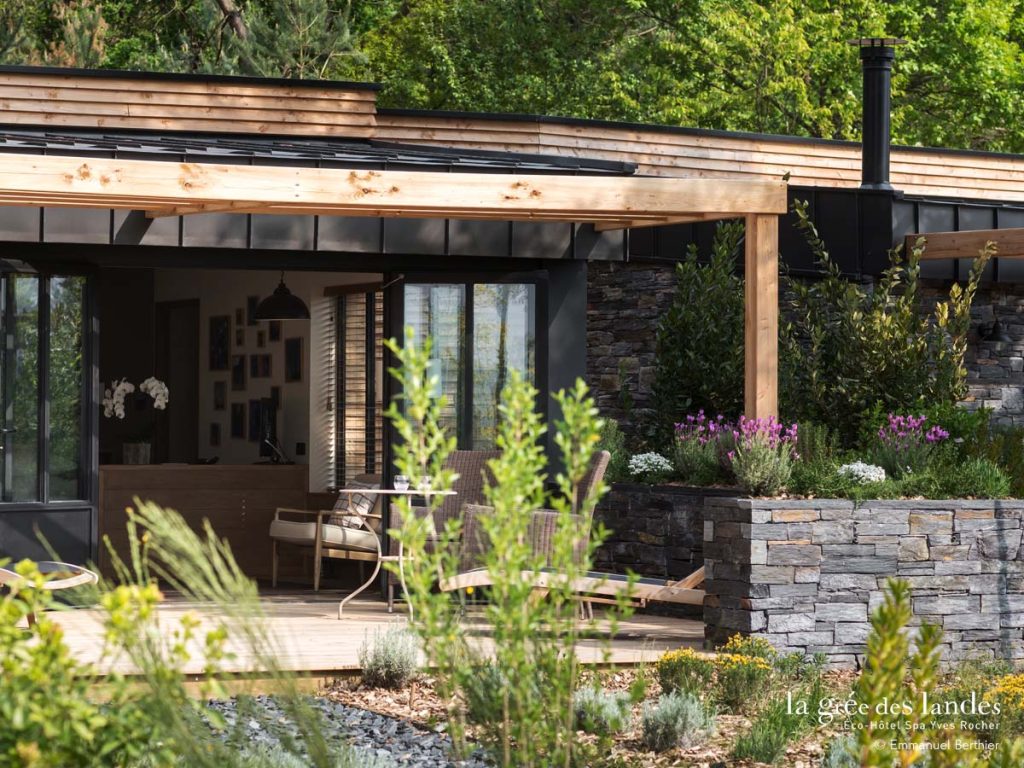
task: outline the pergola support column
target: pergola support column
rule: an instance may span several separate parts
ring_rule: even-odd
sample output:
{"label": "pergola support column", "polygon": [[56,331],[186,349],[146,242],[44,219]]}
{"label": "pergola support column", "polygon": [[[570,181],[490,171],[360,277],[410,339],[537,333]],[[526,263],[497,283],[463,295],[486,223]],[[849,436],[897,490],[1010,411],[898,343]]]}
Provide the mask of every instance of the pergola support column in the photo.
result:
{"label": "pergola support column", "polygon": [[744,408],[747,418],[765,418],[778,415],[778,217],[774,215],[746,215],[745,252],[745,325],[744,334],[745,356],[745,388]]}

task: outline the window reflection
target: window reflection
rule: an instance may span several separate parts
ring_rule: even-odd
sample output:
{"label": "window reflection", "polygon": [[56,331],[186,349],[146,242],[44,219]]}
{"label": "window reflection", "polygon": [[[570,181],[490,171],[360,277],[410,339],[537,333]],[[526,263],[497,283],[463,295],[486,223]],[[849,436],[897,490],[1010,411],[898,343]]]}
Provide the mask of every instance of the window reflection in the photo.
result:
{"label": "window reflection", "polygon": [[50,498],[54,500],[69,500],[83,497],[80,489],[83,367],[83,307],[85,278],[76,276],[61,276],[50,279],[50,310],[49,427]]}
{"label": "window reflection", "polygon": [[6,348],[4,357],[4,447],[5,457],[3,497],[5,501],[38,501],[38,461],[39,457],[38,390],[39,376],[38,355],[39,303],[39,278],[35,276],[15,275],[8,278],[4,292],[5,307],[3,315],[5,328]]}
{"label": "window reflection", "polygon": [[421,347],[428,335],[432,340],[432,354],[430,362],[430,375],[438,377],[439,389],[435,394],[445,396],[446,404],[441,416],[442,424],[450,435],[461,434],[460,423],[461,386],[463,381],[465,313],[465,288],[461,285],[435,284],[414,284],[405,286],[405,321],[414,329],[416,345]]}

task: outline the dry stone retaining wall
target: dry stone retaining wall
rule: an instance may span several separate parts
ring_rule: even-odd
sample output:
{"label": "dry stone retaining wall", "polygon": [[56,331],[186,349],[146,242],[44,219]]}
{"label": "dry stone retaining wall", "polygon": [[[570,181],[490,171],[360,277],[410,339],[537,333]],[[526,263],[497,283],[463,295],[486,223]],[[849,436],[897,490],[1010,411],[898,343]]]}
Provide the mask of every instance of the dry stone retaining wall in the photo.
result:
{"label": "dry stone retaining wall", "polygon": [[913,625],[926,620],[943,626],[946,662],[969,657],[1024,659],[1024,550],[1021,546],[1023,501],[872,501],[859,504],[841,500],[781,501],[708,497],[704,511],[704,549],[707,572],[705,618],[707,640],[717,645],[736,632],[766,636],[780,651],[825,654],[833,666],[856,666],[862,659],[869,627],[869,613],[881,602],[886,581],[897,575],[912,586]]}

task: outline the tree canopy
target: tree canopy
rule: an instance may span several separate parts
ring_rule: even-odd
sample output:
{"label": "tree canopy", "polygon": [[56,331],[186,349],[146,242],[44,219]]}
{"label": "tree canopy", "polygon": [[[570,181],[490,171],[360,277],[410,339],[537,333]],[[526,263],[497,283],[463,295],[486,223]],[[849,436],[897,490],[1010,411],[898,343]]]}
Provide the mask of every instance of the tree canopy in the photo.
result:
{"label": "tree canopy", "polygon": [[900,143],[1024,152],[1024,0],[487,0],[163,0],[6,0],[0,6],[0,58],[1,62],[292,77],[368,80],[382,83],[381,105],[456,110],[534,113],[848,139],[859,137],[860,73],[856,49],[846,43],[849,38],[884,35],[906,38],[894,70],[893,136]]}

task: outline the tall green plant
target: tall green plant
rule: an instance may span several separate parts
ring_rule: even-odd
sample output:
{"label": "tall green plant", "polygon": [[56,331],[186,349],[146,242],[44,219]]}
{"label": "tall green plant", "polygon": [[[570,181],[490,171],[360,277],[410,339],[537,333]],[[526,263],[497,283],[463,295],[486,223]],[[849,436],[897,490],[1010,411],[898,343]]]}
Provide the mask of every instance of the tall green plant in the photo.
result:
{"label": "tall green plant", "polygon": [[743,279],[736,274],[736,258],[744,230],[741,220],[720,224],[716,230],[710,256],[705,262],[700,257],[695,244],[690,244],[685,259],[676,266],[677,288],[671,304],[662,320],[657,333],[655,377],[652,388],[652,418],[649,430],[655,447],[666,448],[672,443],[674,424],[681,421],[688,412],[704,411],[734,417],[741,413],[743,402],[743,330],[744,302]]}
{"label": "tall green plant", "polygon": [[[477,736],[502,766],[571,766],[581,750],[574,732],[573,699],[577,683],[576,642],[593,628],[592,621],[581,620],[571,583],[590,569],[595,548],[605,535],[602,529],[591,534],[586,523],[605,488],[599,486],[583,498],[581,485],[599,441],[600,419],[583,382],[555,395],[561,414],[554,440],[563,468],[553,478],[557,491],[549,494],[546,457],[540,440],[547,429],[535,408],[538,392],[513,371],[502,395],[497,443],[502,455],[488,464],[494,481],[485,488],[491,510],[479,519],[489,545],[482,561],[492,578],[482,616],[491,627],[492,642],[482,645],[472,626],[464,621],[465,604],[433,588],[459,571],[455,548],[461,530],[459,520],[451,520],[440,534],[440,546],[425,546],[434,529],[429,515],[417,516],[407,502],[398,502],[399,527],[392,532],[410,555],[405,570],[407,593],[414,616],[413,626],[436,673],[439,694],[450,703],[450,726],[457,743],[463,744],[468,714],[481,726]],[[396,470],[408,476],[431,475],[434,488],[450,489],[454,478],[443,467],[444,458],[455,446],[440,424],[445,400],[435,396],[437,378],[429,374],[430,341],[420,349],[408,329],[403,347],[392,341],[387,343],[400,364],[392,370],[403,394],[387,413],[398,434],[395,455]],[[556,521],[550,549],[541,553],[530,544],[536,510],[549,506]],[[542,574],[552,575],[544,599],[537,599],[535,580]]]}
{"label": "tall green plant", "polygon": [[964,365],[971,304],[986,263],[994,253],[994,246],[983,247],[973,264],[967,284],[954,283],[946,300],[939,301],[930,315],[922,311],[919,290],[920,262],[924,249],[921,243],[912,248],[905,261],[899,250],[891,252],[891,263],[871,291],[845,277],[834,263],[807,212],[806,201],[793,204],[799,226],[825,276],[819,281],[805,281],[789,278],[784,281],[786,298],[780,330],[780,363],[782,411],[791,417],[824,423],[836,429],[848,444],[856,441],[862,424],[879,402],[883,410],[898,413],[938,403],[954,403],[966,395],[966,369]]}

